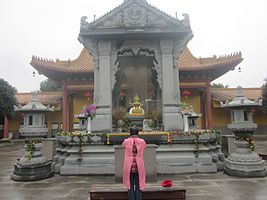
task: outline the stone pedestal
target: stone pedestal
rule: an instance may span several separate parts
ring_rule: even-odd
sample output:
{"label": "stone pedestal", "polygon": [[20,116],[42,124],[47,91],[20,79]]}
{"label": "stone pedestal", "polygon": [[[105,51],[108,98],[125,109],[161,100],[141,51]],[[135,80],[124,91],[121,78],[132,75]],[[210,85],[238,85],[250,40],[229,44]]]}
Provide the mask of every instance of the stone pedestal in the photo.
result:
{"label": "stone pedestal", "polygon": [[176,129],[182,130],[183,128],[183,121],[181,113],[179,113],[179,111],[178,106],[164,106],[164,129],[165,131],[174,130],[178,130]]}
{"label": "stone pedestal", "polygon": [[158,174],[178,174],[185,173],[208,172],[217,172],[217,168],[216,164],[212,162],[212,157],[208,153],[210,148],[205,147],[203,144],[199,145],[199,150],[198,157],[194,152],[195,148],[193,144],[175,144],[171,145],[160,145],[157,150]]}
{"label": "stone pedestal", "polygon": [[[163,174],[171,174],[216,172],[221,169],[223,157],[220,145],[217,144],[217,138],[215,133],[205,134],[200,135],[198,141],[198,148],[196,148],[196,138],[192,135],[173,135],[169,136],[156,134],[149,137],[144,137],[147,143],[154,141],[163,141],[157,146],[150,143],[145,152],[145,163],[148,176],[148,180],[153,181],[156,173]],[[116,175],[118,180],[120,180],[122,176],[121,168],[123,160],[123,150],[120,146],[104,145],[105,137],[106,136],[93,134],[90,136],[84,136],[82,151],[80,151],[79,141],[76,136],[57,136],[59,147],[53,161],[54,172],[63,175]],[[117,139],[108,140],[110,143],[119,144],[127,137],[127,135],[117,136]],[[170,137],[171,137],[172,144],[168,144]],[[139,136],[143,138],[144,135]]]}
{"label": "stone pedestal", "polygon": [[60,175],[112,175],[115,173],[114,156],[114,151],[113,146],[101,145],[90,145],[84,147],[82,153],[80,157],[79,150],[79,146],[73,146],[67,151],[68,155],[69,156],[65,159],[64,164],[60,169]]}
{"label": "stone pedestal", "polygon": [[224,172],[230,175],[244,177],[265,177],[267,174],[267,172],[265,168],[265,161],[260,158],[259,155],[252,151],[250,149],[248,142],[243,140],[236,140],[235,143],[237,147],[236,151],[230,155],[226,160],[225,158],[224,167]]}
{"label": "stone pedestal", "polygon": [[54,173],[51,167],[51,161],[49,161],[44,157],[42,155],[40,151],[42,146],[42,143],[36,143],[38,144],[34,144],[35,148],[32,155],[31,159],[27,158],[28,150],[26,144],[25,147],[27,151],[24,157],[23,157],[16,163],[14,165],[15,168],[12,175],[11,174],[11,179],[15,181],[35,181],[45,179],[53,176],[55,174]]}
{"label": "stone pedestal", "polygon": [[129,116],[131,115],[127,116],[128,120],[129,120],[130,124],[134,124],[141,130],[143,127],[143,122],[145,118],[144,116]]}
{"label": "stone pedestal", "polygon": [[232,153],[235,152],[236,148],[234,141],[235,141],[234,137],[235,137],[233,134],[231,135],[223,135],[222,138],[222,149],[224,154],[228,156]]}
{"label": "stone pedestal", "polygon": [[92,119],[92,131],[96,131],[111,130],[111,124],[112,118],[111,111],[111,107],[107,106],[109,107],[103,108],[105,107],[97,107],[96,113],[96,117],[93,121]]}
{"label": "stone pedestal", "polygon": [[41,148],[42,155],[48,159],[48,160],[52,160],[53,159],[56,147],[56,142],[55,138],[44,138],[46,139],[42,139],[43,145],[42,150]]}
{"label": "stone pedestal", "polygon": [[53,159],[52,164],[51,163],[52,168],[56,174],[59,174],[60,172],[61,167],[64,165],[65,161],[66,158],[68,157],[67,150],[70,149],[70,146],[65,146],[67,147],[61,147],[56,149],[56,153],[57,152]]}

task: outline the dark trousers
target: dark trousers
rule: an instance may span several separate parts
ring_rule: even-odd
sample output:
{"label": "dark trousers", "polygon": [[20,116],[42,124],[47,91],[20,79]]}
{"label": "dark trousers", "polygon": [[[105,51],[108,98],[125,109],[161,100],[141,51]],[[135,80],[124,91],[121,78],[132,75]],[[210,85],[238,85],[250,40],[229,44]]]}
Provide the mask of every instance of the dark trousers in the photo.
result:
{"label": "dark trousers", "polygon": [[139,182],[139,178],[138,173],[130,173],[130,185],[131,187],[129,191],[128,189],[128,199],[131,200],[142,200],[142,191],[140,189]]}

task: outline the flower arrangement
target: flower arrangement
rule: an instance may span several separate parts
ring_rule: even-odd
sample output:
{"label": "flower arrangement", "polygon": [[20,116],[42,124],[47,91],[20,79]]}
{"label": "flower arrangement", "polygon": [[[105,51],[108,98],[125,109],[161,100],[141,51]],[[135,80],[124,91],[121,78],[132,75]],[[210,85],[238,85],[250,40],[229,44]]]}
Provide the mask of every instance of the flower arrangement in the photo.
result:
{"label": "flower arrangement", "polygon": [[96,113],[96,106],[93,104],[91,104],[87,106],[83,108],[83,109],[79,115],[77,116],[81,118],[84,117],[90,117],[91,119],[91,120],[95,117]]}
{"label": "flower arrangement", "polygon": [[63,136],[67,137],[65,136],[73,137],[77,136],[77,137],[82,134],[84,136],[100,136],[104,133],[90,133],[92,134],[77,132],[79,131],[72,132],[68,132],[69,131],[65,132],[60,132],[56,133],[56,136]]}
{"label": "flower arrangement", "polygon": [[256,145],[256,143],[253,137],[252,136],[250,137],[246,137],[242,138],[238,137],[235,137],[236,140],[243,140],[247,142],[248,142],[249,146],[249,147],[252,152],[255,151]]}
{"label": "flower arrangement", "polygon": [[[94,136],[98,136],[101,137],[102,135],[102,133],[87,133],[76,131],[72,132],[60,132],[56,134],[56,137],[71,137],[71,141],[73,141],[73,138],[76,137],[78,138],[79,152],[79,153],[80,158],[78,159],[82,159],[82,156],[83,148],[88,142],[86,137],[90,136],[90,137]],[[58,144],[60,144],[60,140],[58,140]]]}
{"label": "flower arrangement", "polygon": [[179,135],[190,136],[194,136],[194,146],[196,154],[197,158],[198,157],[199,147],[199,138],[201,135],[215,133],[217,132],[214,130],[210,130],[206,129],[208,130],[196,129],[191,129],[193,130],[185,131],[178,130],[170,131],[171,136],[172,135]]}
{"label": "flower arrangement", "polygon": [[26,157],[28,162],[30,162],[33,156],[34,152],[36,149],[35,145],[38,143],[42,143],[42,141],[39,141],[25,140],[25,144],[27,148],[26,147],[27,151]]}

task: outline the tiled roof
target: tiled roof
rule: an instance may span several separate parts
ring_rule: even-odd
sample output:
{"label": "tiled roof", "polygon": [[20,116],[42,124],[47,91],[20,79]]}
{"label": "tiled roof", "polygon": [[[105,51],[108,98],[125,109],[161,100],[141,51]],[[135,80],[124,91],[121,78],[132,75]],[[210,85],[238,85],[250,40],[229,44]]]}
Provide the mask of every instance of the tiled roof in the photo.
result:
{"label": "tiled roof", "polygon": [[[243,60],[241,53],[236,53],[232,55],[224,56],[221,57],[199,58],[194,57],[188,48],[186,47],[180,56],[178,63],[179,68],[180,66],[180,71],[187,71],[204,70],[216,68],[220,67],[224,67],[227,65],[234,67]],[[39,58],[33,56],[31,63],[31,65],[39,71],[40,70],[45,69],[53,71],[58,71],[70,73],[92,73],[94,70],[94,65],[92,57],[89,55],[88,51],[84,48],[78,58],[72,61],[55,61]]]}
{"label": "tiled roof", "polygon": [[[223,102],[227,100],[231,100],[235,97],[237,90],[237,88],[211,88],[211,91],[212,99],[216,101],[221,101]],[[63,93],[61,92],[39,92],[37,96],[40,101],[45,105],[56,105],[60,103]],[[243,88],[243,92],[246,97],[251,100],[256,100],[261,98],[262,96],[262,89],[260,88]],[[16,96],[17,100],[19,104],[24,105],[28,103],[31,99],[33,94],[29,93],[17,93]]]}
{"label": "tiled roof", "polygon": [[[59,104],[63,94],[62,92],[38,92],[37,96],[39,100],[40,100],[42,104],[47,105],[55,105]],[[14,96],[16,97],[18,102],[20,105],[24,105],[28,103],[32,98],[32,94],[30,93],[18,93]]]}
{"label": "tiled roof", "polygon": [[[237,88],[212,88],[211,91],[212,99],[217,101],[221,101],[223,102],[227,100],[231,100],[235,97],[237,92]],[[256,100],[261,98],[262,96],[262,89],[260,88],[243,88],[243,94],[250,100]]]}
{"label": "tiled roof", "polygon": [[49,69],[53,71],[65,72],[70,73],[76,73],[76,72],[80,73],[89,72],[93,72],[94,70],[94,64],[93,59],[88,53],[86,49],[84,48],[78,57],[78,58],[72,61],[71,60],[65,61],[58,61],[60,60],[55,61],[46,59],[44,59],[34,56],[32,58],[31,64],[36,70],[44,68],[45,69]]}
{"label": "tiled roof", "polygon": [[[185,71],[205,70],[219,67],[221,66],[222,67],[226,65],[230,65],[234,67],[239,63],[243,60],[241,53],[236,53],[229,55],[217,57],[216,56],[212,57],[204,58],[196,58],[190,51],[186,46],[179,58],[178,65],[180,66],[180,70]],[[236,65],[231,65],[234,64]]]}

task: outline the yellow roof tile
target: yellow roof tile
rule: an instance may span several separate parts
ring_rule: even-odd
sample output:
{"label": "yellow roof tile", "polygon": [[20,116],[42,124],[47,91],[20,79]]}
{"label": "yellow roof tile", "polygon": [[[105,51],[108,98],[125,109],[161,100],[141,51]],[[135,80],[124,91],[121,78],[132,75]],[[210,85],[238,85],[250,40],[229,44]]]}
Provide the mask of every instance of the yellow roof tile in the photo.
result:
{"label": "yellow roof tile", "polygon": [[[80,54],[78,58],[72,61],[54,61],[40,58],[33,56],[32,58],[31,65],[38,70],[45,69],[51,71],[56,71],[70,73],[92,73],[94,70],[94,64],[93,59],[91,55],[89,55],[88,51],[84,48]],[[220,67],[224,67],[229,64],[230,66],[234,67],[243,60],[241,53],[237,53],[226,56],[221,57],[199,58],[194,57],[188,48],[186,47],[180,56],[178,61],[178,65],[180,70],[181,71],[205,70]]]}
{"label": "yellow roof tile", "polygon": [[[45,105],[56,105],[60,103],[63,93],[61,92],[38,92],[37,96],[40,101]],[[32,94],[30,93],[18,93],[14,96],[16,97],[19,104],[24,105],[28,103],[31,99],[32,98]]]}
{"label": "yellow roof tile", "polygon": [[[227,100],[231,100],[235,97],[237,92],[237,88],[212,88],[211,91],[212,99],[217,101],[221,101],[223,102]],[[261,98],[262,96],[262,89],[260,88],[243,88],[243,94],[250,100],[256,100]]]}
{"label": "yellow roof tile", "polygon": [[94,70],[94,64],[93,59],[89,54],[85,48],[84,48],[78,57],[78,58],[72,61],[56,61],[44,59],[33,56],[32,58],[31,65],[38,70],[39,69],[43,68],[48,69],[55,71],[59,71],[73,73],[77,72],[81,73],[86,72],[93,72]]}

